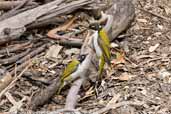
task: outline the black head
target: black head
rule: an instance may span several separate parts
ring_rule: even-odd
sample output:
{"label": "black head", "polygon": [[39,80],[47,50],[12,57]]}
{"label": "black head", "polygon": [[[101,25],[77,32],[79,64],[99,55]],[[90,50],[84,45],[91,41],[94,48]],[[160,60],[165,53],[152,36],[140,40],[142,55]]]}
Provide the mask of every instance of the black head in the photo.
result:
{"label": "black head", "polygon": [[81,54],[83,55],[79,55],[78,59],[80,62],[80,63],[85,60],[85,59],[87,55],[88,54]]}
{"label": "black head", "polygon": [[90,24],[89,28],[91,28],[91,29],[100,31],[102,28],[102,26],[98,23],[93,23],[91,24]]}

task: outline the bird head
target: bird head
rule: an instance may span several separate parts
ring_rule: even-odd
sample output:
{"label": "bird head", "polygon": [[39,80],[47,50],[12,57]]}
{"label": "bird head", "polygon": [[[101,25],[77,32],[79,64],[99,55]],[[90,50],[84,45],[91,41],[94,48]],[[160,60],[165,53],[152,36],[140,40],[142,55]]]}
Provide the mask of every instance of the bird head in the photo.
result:
{"label": "bird head", "polygon": [[78,56],[78,60],[80,63],[84,61],[87,55],[88,54],[83,54]]}
{"label": "bird head", "polygon": [[100,31],[102,29],[102,25],[99,23],[93,23],[88,27],[94,30]]}

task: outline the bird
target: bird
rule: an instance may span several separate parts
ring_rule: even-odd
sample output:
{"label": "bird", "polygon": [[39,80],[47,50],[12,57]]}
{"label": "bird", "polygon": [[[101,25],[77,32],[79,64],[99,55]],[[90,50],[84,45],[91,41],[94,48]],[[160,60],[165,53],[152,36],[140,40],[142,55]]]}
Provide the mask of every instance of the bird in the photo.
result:
{"label": "bird", "polygon": [[93,25],[94,30],[95,29],[93,40],[93,46],[96,54],[99,60],[99,64],[98,71],[99,77],[101,80],[101,76],[104,68],[104,66],[106,62],[109,66],[110,64],[110,60],[111,56],[110,51],[110,43],[107,33],[101,26],[102,25],[95,23],[97,24]]}
{"label": "bird", "polygon": [[72,74],[79,72],[80,72],[81,66],[81,65],[85,59],[86,57],[86,55],[78,55],[80,56],[76,59],[73,59],[72,61],[68,63],[66,67],[61,76],[60,80],[60,84],[59,88],[57,92],[57,94],[60,94],[61,91],[64,86],[68,83],[74,80],[72,76]]}

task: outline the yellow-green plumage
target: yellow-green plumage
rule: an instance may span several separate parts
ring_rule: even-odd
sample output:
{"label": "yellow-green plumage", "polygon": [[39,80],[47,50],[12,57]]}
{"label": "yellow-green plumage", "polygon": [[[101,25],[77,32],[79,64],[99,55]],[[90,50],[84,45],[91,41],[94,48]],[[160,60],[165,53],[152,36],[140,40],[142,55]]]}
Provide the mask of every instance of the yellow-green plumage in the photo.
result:
{"label": "yellow-green plumage", "polygon": [[107,34],[104,29],[101,29],[99,32],[99,41],[98,39],[99,45],[101,48],[105,61],[110,65],[111,54],[110,53],[110,42]]}
{"label": "yellow-green plumage", "polygon": [[105,60],[103,54],[100,58],[99,64],[99,68],[98,72],[100,80],[103,78],[101,76],[104,68],[105,62]]}
{"label": "yellow-green plumage", "polygon": [[80,63],[78,60],[75,59],[71,61],[67,66],[64,71],[62,75],[61,80],[64,80],[70,77],[68,76],[73,73],[77,68]]}
{"label": "yellow-green plumage", "polygon": [[99,34],[101,37],[101,38],[105,44],[105,45],[110,46],[110,43],[109,38],[105,30],[103,29],[102,28],[99,32]]}
{"label": "yellow-green plumage", "polygon": [[80,61],[79,61],[75,59],[73,60],[68,64],[63,73],[60,80],[60,86],[58,90],[57,94],[59,94],[61,90],[64,86],[64,82],[67,81],[71,80],[72,77],[70,75],[77,70],[78,66],[80,63]]}

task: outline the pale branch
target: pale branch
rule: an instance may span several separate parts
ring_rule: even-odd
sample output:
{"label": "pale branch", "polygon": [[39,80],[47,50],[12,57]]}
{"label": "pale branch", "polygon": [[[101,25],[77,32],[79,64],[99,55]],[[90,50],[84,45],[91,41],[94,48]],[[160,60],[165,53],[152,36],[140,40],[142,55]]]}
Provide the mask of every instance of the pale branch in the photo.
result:
{"label": "pale branch", "polygon": [[[108,15],[104,15],[107,19],[106,26],[104,27],[105,29],[111,37],[110,36],[110,41],[111,41],[116,38],[119,34],[125,30],[131,22],[133,20],[135,12],[134,11],[134,7],[132,3],[128,0],[114,0],[113,5],[107,12]],[[83,45],[81,50],[81,54],[88,54],[86,58],[87,60],[84,64],[82,72],[75,75],[80,77],[82,78],[79,78],[71,88],[71,89],[68,94],[66,102],[65,108],[70,109],[74,109],[76,105],[77,97],[78,92],[81,85],[83,81],[80,80],[85,80],[85,77],[88,77],[86,73],[87,72],[89,71],[92,57],[94,53],[93,53],[91,48],[90,47],[91,43],[92,35],[89,40],[84,42],[85,45]],[[75,92],[74,89],[78,90]],[[70,100],[73,99],[74,97],[74,100]],[[111,29],[109,28],[112,27]],[[88,42],[87,44],[85,43]],[[111,23],[112,21],[112,25]],[[75,93],[73,93],[74,91]],[[119,105],[120,107],[120,104]]]}
{"label": "pale branch", "polygon": [[92,36],[88,36],[90,35],[88,34],[85,40],[83,45],[82,46],[81,50],[81,54],[85,54],[87,55],[85,59],[81,65],[81,69],[80,72],[76,72],[76,73],[72,75],[72,78],[75,79],[79,77],[82,77],[80,78],[74,82],[68,94],[66,99],[66,103],[65,108],[68,109],[74,109],[76,105],[78,97],[77,99],[77,95],[82,84],[86,79],[86,77],[88,74],[90,67],[93,54],[93,52],[91,48],[88,46],[90,46],[92,41],[93,35]]}
{"label": "pale branch", "polygon": [[[22,4],[23,1],[0,1],[0,10],[8,10],[16,7],[21,4]],[[31,2],[26,3],[26,5],[37,5],[37,3],[31,1]]]}
{"label": "pale branch", "polygon": [[[77,97],[80,88],[82,84],[85,80],[85,78],[81,78],[77,80],[73,83],[73,84],[70,90],[69,91],[68,95],[67,96],[66,102],[65,109],[74,109],[77,102],[78,96]],[[71,97],[71,96],[75,96],[76,97]]]}

